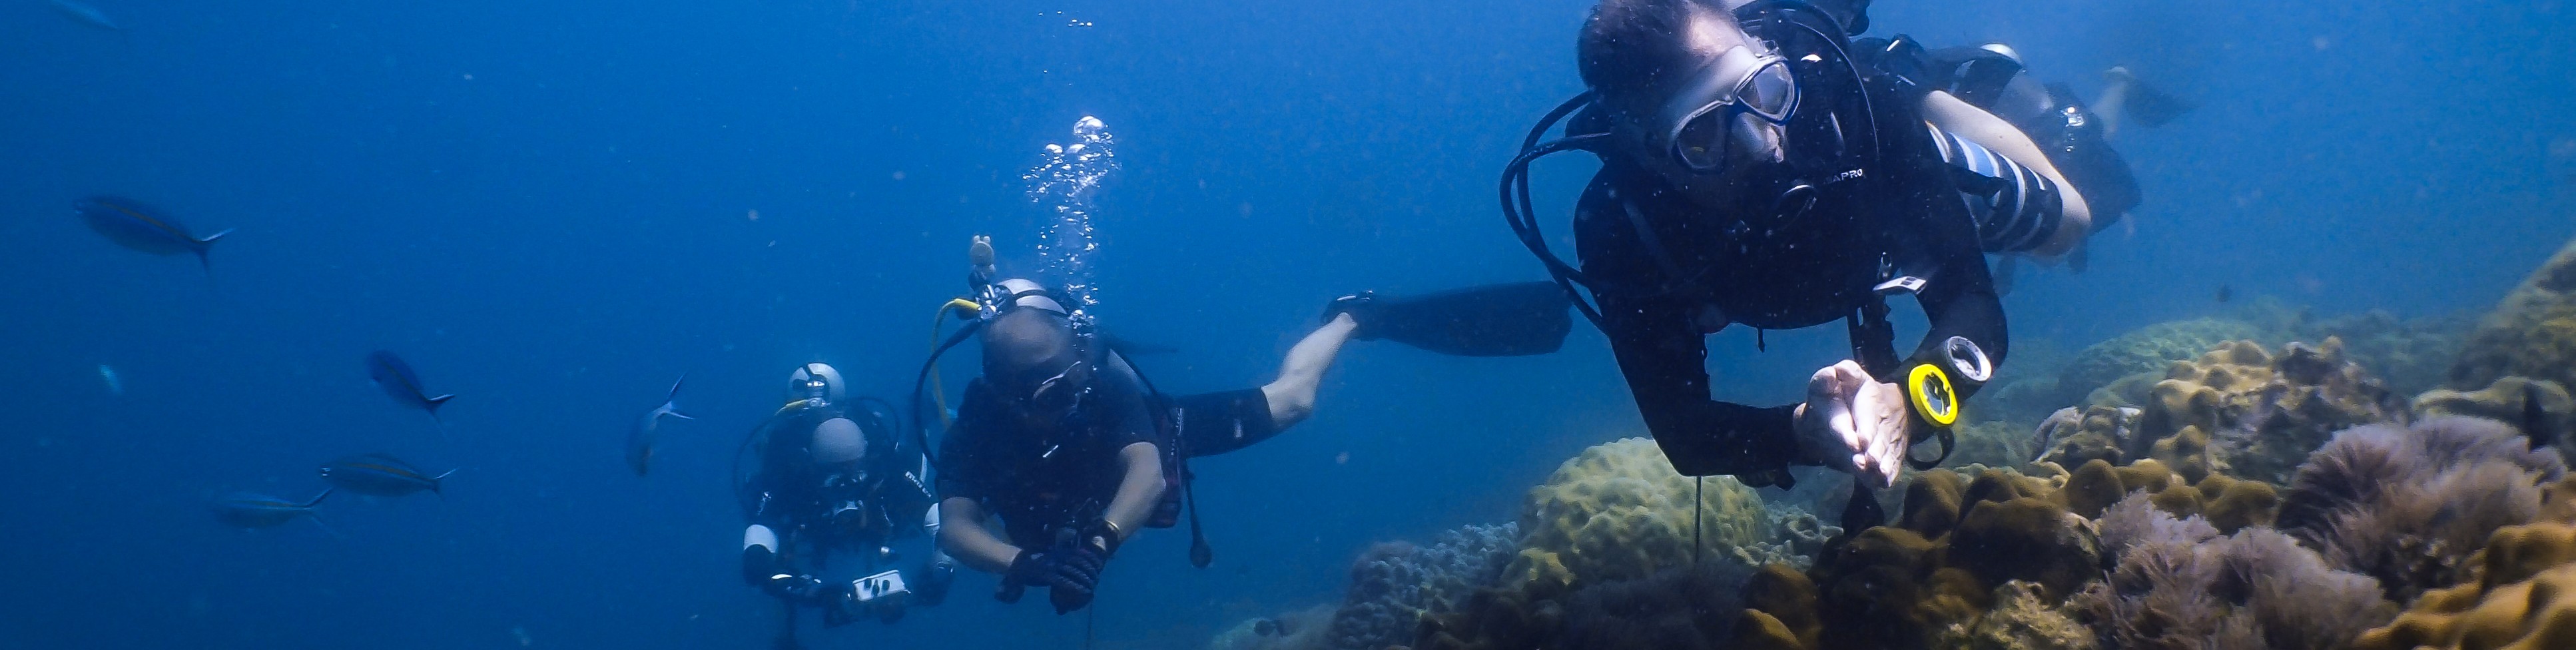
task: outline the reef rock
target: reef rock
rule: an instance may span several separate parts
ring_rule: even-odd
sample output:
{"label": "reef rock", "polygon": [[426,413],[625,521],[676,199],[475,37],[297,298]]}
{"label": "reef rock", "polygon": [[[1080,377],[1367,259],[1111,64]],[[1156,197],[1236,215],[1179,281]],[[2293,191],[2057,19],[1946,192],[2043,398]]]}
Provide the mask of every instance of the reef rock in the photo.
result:
{"label": "reef rock", "polygon": [[1952,428],[1958,444],[1950,456],[1940,466],[1955,469],[1970,465],[1981,465],[1995,467],[2012,467],[2033,460],[2041,443],[2027,429],[1998,421],[1974,423],[1963,422]]}
{"label": "reef rock", "polygon": [[1493,585],[1515,554],[1519,534],[1516,523],[1497,526],[1469,526],[1442,533],[1435,544],[1425,548],[1406,543],[1379,544],[1363,554],[1352,566],[1350,584],[1343,604],[1332,614],[1326,634],[1327,647],[1336,650],[1376,650],[1413,643],[1422,614],[1432,611],[1447,611],[1460,606],[1474,589]]}
{"label": "reef rock", "polygon": [[2487,315],[2467,340],[2449,374],[2449,388],[2474,391],[2511,375],[2555,382],[2563,387],[2576,385],[2576,241],[2572,241],[2539,268]]}
{"label": "reef rock", "polygon": [[[2556,382],[2508,375],[2480,390],[2468,391],[2437,389],[2425,392],[2415,399],[2413,409],[2418,414],[2476,416],[2505,422],[2520,428],[2535,428],[2548,433],[2566,449],[2567,441],[2576,440],[2576,414],[2576,399],[2571,399],[2568,390]],[[2538,421],[2534,423],[2527,406],[2536,400],[2540,406]]]}
{"label": "reef rock", "polygon": [[2576,647],[2576,564],[2567,561],[2576,555],[2576,528],[2559,522],[2498,529],[2489,545],[2482,578],[2452,588],[2429,591],[2393,623],[2361,635],[2353,646],[2362,650],[2410,650],[2418,648],[2501,650],[2553,650]]}
{"label": "reef rock", "polygon": [[2128,453],[2141,409],[2125,406],[2091,406],[2062,408],[2042,422],[2032,437],[2039,447],[2040,459],[2064,466],[2071,465],[2079,466],[2093,460],[2101,460],[2113,465],[2123,465],[2132,460]]}
{"label": "reef rock", "polygon": [[1648,438],[1631,438],[1593,447],[1567,462],[1527,495],[1520,524],[1523,552],[1505,575],[1526,575],[1549,558],[1571,573],[1575,586],[1604,581],[1641,579],[1692,563],[1695,557],[1736,556],[1739,550],[1769,542],[1773,526],[1757,493],[1728,476],[1697,479],[1677,474],[1659,448]]}

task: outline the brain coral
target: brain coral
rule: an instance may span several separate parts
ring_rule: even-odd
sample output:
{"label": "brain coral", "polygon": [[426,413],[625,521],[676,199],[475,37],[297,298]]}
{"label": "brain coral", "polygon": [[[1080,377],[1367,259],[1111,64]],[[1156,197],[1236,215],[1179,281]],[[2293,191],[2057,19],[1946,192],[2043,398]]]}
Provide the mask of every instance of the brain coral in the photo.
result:
{"label": "brain coral", "polygon": [[2539,268],[2487,315],[2469,338],[2449,374],[2449,387],[2462,390],[2474,390],[2511,375],[2556,382],[2561,386],[2576,386],[2576,241],[2570,242]]}
{"label": "brain coral", "polygon": [[1730,477],[1709,477],[1702,481],[1676,474],[1658,446],[1646,438],[1631,438],[1593,447],[1562,465],[1545,482],[1528,493],[1520,523],[1523,551],[1505,575],[1527,575],[1550,560],[1569,571],[1576,586],[1599,581],[1644,579],[1662,570],[1686,566],[1693,561],[1694,503],[1698,503],[1700,553],[1731,557],[1769,541],[1774,526],[1756,492]]}
{"label": "brain coral", "polygon": [[2482,578],[2453,588],[2428,591],[2412,608],[2387,626],[2364,633],[2353,646],[2363,650],[2406,650],[2429,647],[2492,650],[2553,650],[2576,647],[2576,563],[2565,562],[2576,555],[2576,528],[2556,522],[2499,529],[2490,542]]}

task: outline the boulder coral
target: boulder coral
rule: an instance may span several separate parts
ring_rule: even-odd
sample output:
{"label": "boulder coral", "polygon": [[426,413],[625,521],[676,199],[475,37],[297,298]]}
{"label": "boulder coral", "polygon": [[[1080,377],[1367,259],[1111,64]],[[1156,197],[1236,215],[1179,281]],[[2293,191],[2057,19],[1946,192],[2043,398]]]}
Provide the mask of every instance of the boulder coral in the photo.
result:
{"label": "boulder coral", "polygon": [[2485,554],[2481,577],[2452,588],[2427,591],[2414,606],[2389,625],[2362,634],[2353,646],[2361,650],[2408,650],[2418,648],[2501,650],[2551,650],[2576,647],[2576,562],[2576,526],[2553,522],[2503,528],[2495,533]]}
{"label": "boulder coral", "polygon": [[1750,557],[1753,549],[1770,540],[1774,527],[1758,494],[1729,476],[1697,479],[1676,474],[1658,446],[1646,438],[1629,438],[1590,448],[1564,464],[1526,496],[1520,524],[1523,551],[1505,575],[1532,575],[1540,563],[1555,562],[1571,574],[1575,586],[1614,580],[1635,580],[1690,564],[1696,556]]}
{"label": "boulder coral", "polygon": [[2449,374],[2448,387],[2460,390],[2475,390],[2512,375],[2555,382],[2561,386],[2576,386],[2576,241],[2570,242],[2543,264],[2489,313],[2467,340]]}
{"label": "boulder coral", "polygon": [[2126,453],[2157,459],[2195,482],[2213,472],[2278,484],[2287,482],[2299,462],[2336,430],[2384,418],[2386,391],[2367,371],[2343,358],[2341,340],[2330,337],[2316,347],[2291,342],[2277,357],[2251,341],[2231,341],[2192,361],[2175,362],[2139,402],[2142,412]]}
{"label": "boulder coral", "polygon": [[2132,375],[2164,372],[2173,362],[2190,360],[2221,344],[2231,341],[2263,338],[2264,328],[2247,321],[2229,318],[2204,318],[2151,325],[2087,347],[2078,353],[2058,374],[2056,395],[2046,403],[2058,405],[2072,404],[2084,399],[2086,393]]}
{"label": "boulder coral", "polygon": [[1463,604],[1470,592],[1494,583],[1515,554],[1519,535],[1516,523],[1497,526],[1472,525],[1442,533],[1432,546],[1423,547],[1401,542],[1376,545],[1362,554],[1353,566],[1345,600],[1332,615],[1325,635],[1326,647],[1336,650],[1375,650],[1412,643],[1421,616],[1427,612],[1451,610]]}
{"label": "boulder coral", "polygon": [[[2416,397],[2412,408],[2417,414],[2477,416],[2502,421],[2520,428],[2536,428],[2558,441],[2576,440],[2576,402],[2565,387],[2554,381],[2507,375],[2481,389],[2472,391],[2445,389],[2430,390]],[[2538,422],[2530,422],[2533,413],[2526,408],[2536,399],[2540,408]]]}

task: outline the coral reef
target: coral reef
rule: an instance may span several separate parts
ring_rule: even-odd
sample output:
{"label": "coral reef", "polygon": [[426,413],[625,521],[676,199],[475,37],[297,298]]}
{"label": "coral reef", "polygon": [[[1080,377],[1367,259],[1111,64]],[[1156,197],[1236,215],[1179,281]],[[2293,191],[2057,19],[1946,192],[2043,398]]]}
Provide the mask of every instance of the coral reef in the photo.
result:
{"label": "coral reef", "polygon": [[1951,455],[1940,466],[1955,469],[1973,464],[1996,467],[2011,467],[2033,460],[2041,443],[2025,428],[1998,421],[1973,423],[1963,422],[1952,428],[1958,444]]}
{"label": "coral reef", "polygon": [[1565,463],[1526,497],[1520,525],[1523,551],[1506,575],[1530,575],[1538,564],[1553,562],[1572,575],[1574,586],[1604,581],[1643,579],[1665,569],[1684,567],[1699,555],[1736,556],[1740,549],[1769,541],[1773,526],[1757,493],[1730,477],[1691,478],[1678,475],[1651,439],[1631,438],[1593,447]]}
{"label": "coral reef", "polygon": [[1519,536],[1517,523],[1498,526],[1472,525],[1442,533],[1434,546],[1420,547],[1406,543],[1379,544],[1364,552],[1352,567],[1349,587],[1343,604],[1332,614],[1326,634],[1327,647],[1337,650],[1375,650],[1411,643],[1424,612],[1449,610],[1461,604],[1474,589],[1492,585],[1514,555]]}
{"label": "coral reef", "polygon": [[2543,523],[2497,530],[2484,557],[2482,576],[2453,588],[2428,591],[2413,607],[2387,626],[2364,633],[2352,646],[2364,650],[2405,650],[2428,647],[2509,650],[2538,650],[2576,647],[2576,562],[2576,528],[2562,523]]}
{"label": "coral reef", "polygon": [[2286,535],[2267,527],[2249,527],[2221,538],[2214,528],[2175,518],[2151,507],[2147,496],[2139,493],[2111,506],[2104,517],[2104,542],[2117,554],[2117,563],[2107,580],[2090,584],[2069,603],[2107,648],[2265,648],[2287,650],[2343,648],[2366,630],[2391,618],[2395,607],[2381,599],[2378,584],[2368,576],[2335,570],[2316,554]]}
{"label": "coral reef", "polygon": [[[2437,389],[2425,392],[2414,400],[2413,411],[2425,415],[2458,415],[2484,417],[2509,423],[2517,427],[2541,429],[2563,445],[2576,435],[2576,402],[2565,388],[2556,382],[2517,376],[2499,378],[2483,389],[2472,391]],[[2531,414],[2525,409],[2535,396],[2541,407],[2539,423],[2529,422]]]}
{"label": "coral reef", "polygon": [[2541,510],[2544,485],[2565,475],[2564,463],[2553,450],[2532,450],[2516,429],[2492,420],[2449,416],[2426,419],[2407,429],[2387,424],[2366,425],[2339,432],[2299,469],[2283,502],[2277,523],[2285,530],[2319,548],[2334,567],[2375,577],[2393,601],[2406,602],[2425,589],[2455,583],[2465,561],[2495,529],[2532,520]]}
{"label": "coral reef", "polygon": [[2204,318],[2151,325],[2088,347],[2078,353],[2058,375],[2054,397],[2043,403],[2062,405],[2077,403],[2089,392],[2131,375],[2164,372],[2173,362],[2190,360],[2223,343],[2263,338],[2263,328],[2242,320],[2222,318]]}
{"label": "coral reef", "polygon": [[1731,560],[1716,560],[1693,568],[1668,570],[1642,580],[1610,582],[1576,591],[1564,600],[1566,626],[1546,648],[1573,650],[1679,650],[1723,648],[1722,641],[1731,637],[1743,609],[1738,593],[1753,572],[1749,567]]}
{"label": "coral reef", "polygon": [[[1811,578],[1816,596],[1811,605],[1791,599],[1748,598],[1753,607],[1777,621],[1817,620],[1822,630],[1812,642],[1801,638],[1802,647],[1915,647],[1954,625],[1971,621],[1992,606],[1996,588],[2015,580],[2030,582],[2048,598],[2061,598],[2098,573],[2099,549],[2090,524],[2047,497],[2056,490],[2046,481],[1998,470],[1981,470],[1973,480],[1945,469],[1920,473],[1907,489],[1899,526],[1876,527],[1860,532],[1819,560]],[[1810,610],[1774,609],[1810,605]]]}
{"label": "coral reef", "polygon": [[2375,373],[2395,394],[2410,395],[2440,386],[2458,357],[2459,350],[2474,322],[2466,317],[2448,316],[2402,319],[2380,309],[2362,313],[2308,321],[2303,319],[2284,328],[2289,336],[2280,342],[2292,340],[2319,341],[2332,337],[2346,342],[2345,357]]}
{"label": "coral reef", "polygon": [[2251,341],[2229,341],[2194,361],[2176,362],[2136,400],[2142,411],[2123,451],[2130,457],[2153,457],[2195,482],[2214,472],[2274,483],[2285,483],[2300,460],[2338,429],[2382,419],[2386,390],[2361,367],[2344,359],[2340,339],[2330,338],[2315,348],[2292,342],[2276,357]]}
{"label": "coral reef", "polygon": [[1323,647],[1325,632],[1334,608],[1328,604],[1272,618],[1262,618],[1243,621],[1212,638],[1207,646],[1208,650],[1312,650]]}
{"label": "coral reef", "polygon": [[2040,459],[2062,465],[2080,465],[2093,460],[2102,460],[2114,465],[2126,464],[2130,460],[2128,451],[2142,409],[2125,406],[2091,406],[2060,409],[2041,423],[2032,437],[2040,450]]}
{"label": "coral reef", "polygon": [[1955,623],[1942,630],[1934,640],[1932,647],[1974,650],[2090,650],[2098,646],[2091,630],[2076,621],[2062,608],[2046,597],[2038,584],[2022,581],[2010,581],[1996,588],[1991,598],[1995,605],[1991,610],[1971,621]]}
{"label": "coral reef", "polygon": [[2576,241],[2571,241],[2511,292],[2479,325],[2467,340],[2448,376],[2449,388],[2473,391],[2511,375],[2555,382],[2563,387],[2576,385]]}

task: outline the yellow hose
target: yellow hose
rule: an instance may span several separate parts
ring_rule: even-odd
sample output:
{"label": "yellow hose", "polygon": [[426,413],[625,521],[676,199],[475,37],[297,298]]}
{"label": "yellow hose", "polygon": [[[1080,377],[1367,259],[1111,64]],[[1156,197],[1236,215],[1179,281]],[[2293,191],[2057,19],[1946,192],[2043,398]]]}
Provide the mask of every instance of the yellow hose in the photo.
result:
{"label": "yellow hose", "polygon": [[[930,333],[929,345],[935,354],[940,341],[940,326],[943,319],[953,312],[957,312],[965,316],[970,316],[980,311],[981,307],[977,302],[963,298],[955,298],[940,306],[934,315],[933,327]],[[938,368],[934,363],[929,370],[929,379],[935,408],[944,430],[953,425]]]}

